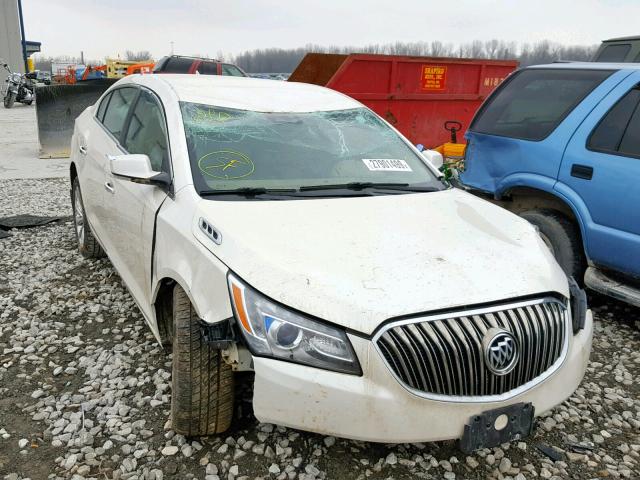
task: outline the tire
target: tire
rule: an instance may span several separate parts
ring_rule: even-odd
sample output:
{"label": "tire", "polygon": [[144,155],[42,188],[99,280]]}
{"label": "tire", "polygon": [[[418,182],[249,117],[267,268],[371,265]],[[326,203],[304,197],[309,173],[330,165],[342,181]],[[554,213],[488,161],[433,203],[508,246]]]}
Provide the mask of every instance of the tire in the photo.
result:
{"label": "tire", "polygon": [[222,433],[230,427],[233,415],[234,391],[233,373],[231,366],[224,362],[220,351],[203,340],[198,317],[187,295],[180,286],[176,285],[173,291],[173,354],[172,377],[172,429],[185,436],[201,436]]}
{"label": "tire", "polygon": [[74,224],[74,229],[79,251],[84,258],[100,258],[105,255],[104,251],[92,233],[91,228],[87,220],[86,213],[83,202],[78,178],[76,176],[72,183],[72,191],[71,196]]}
{"label": "tire", "polygon": [[4,107],[8,109],[12,108],[14,104],[16,98],[16,94],[14,93],[7,92],[7,93],[4,98]]}
{"label": "tire", "polygon": [[542,238],[554,255],[558,263],[569,277],[573,277],[578,283],[583,284],[584,276],[586,269],[586,260],[579,230],[577,226],[565,216],[558,212],[553,210],[532,210],[520,213],[520,216],[525,219],[538,228]]}

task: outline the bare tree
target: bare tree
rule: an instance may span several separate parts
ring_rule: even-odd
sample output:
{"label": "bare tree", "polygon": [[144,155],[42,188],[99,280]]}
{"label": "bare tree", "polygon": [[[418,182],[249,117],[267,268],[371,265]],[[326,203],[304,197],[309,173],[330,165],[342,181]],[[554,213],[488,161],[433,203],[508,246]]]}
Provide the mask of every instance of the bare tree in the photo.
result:
{"label": "bare tree", "polygon": [[125,59],[129,61],[140,61],[153,60],[153,57],[150,51],[146,50],[136,51],[127,50],[125,53]]}

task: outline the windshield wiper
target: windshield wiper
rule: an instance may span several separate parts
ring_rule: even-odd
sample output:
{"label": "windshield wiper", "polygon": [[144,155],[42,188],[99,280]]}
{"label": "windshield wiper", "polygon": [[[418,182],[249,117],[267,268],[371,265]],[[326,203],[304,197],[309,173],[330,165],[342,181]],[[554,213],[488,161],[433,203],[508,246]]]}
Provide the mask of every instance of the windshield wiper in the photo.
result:
{"label": "windshield wiper", "polygon": [[300,192],[307,191],[330,190],[340,189],[357,191],[372,188],[391,190],[407,191],[426,192],[437,191],[438,189],[434,187],[427,187],[411,186],[407,183],[395,183],[373,182],[350,182],[352,183],[336,184],[328,184],[318,185],[300,186]]}
{"label": "windshield wiper", "polygon": [[244,188],[216,190],[205,190],[198,193],[202,196],[231,195],[237,195],[252,196],[270,194],[276,195],[281,194],[293,194],[298,191],[295,189],[283,189],[259,187],[242,187]]}

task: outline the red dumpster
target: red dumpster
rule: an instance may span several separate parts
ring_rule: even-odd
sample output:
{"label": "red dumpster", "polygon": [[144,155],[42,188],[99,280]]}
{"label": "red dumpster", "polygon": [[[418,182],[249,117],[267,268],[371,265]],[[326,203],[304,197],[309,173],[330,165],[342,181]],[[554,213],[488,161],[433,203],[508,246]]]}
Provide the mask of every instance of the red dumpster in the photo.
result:
{"label": "red dumpster", "polygon": [[451,141],[451,133],[443,128],[446,121],[460,122],[462,129],[457,135],[458,141],[463,141],[463,136],[474,114],[484,100],[518,65],[517,61],[400,56],[364,54],[352,54],[348,55],[308,53],[290,77],[289,81],[305,82],[328,87],[346,94],[366,105],[388,121],[413,142],[422,144],[429,148]]}

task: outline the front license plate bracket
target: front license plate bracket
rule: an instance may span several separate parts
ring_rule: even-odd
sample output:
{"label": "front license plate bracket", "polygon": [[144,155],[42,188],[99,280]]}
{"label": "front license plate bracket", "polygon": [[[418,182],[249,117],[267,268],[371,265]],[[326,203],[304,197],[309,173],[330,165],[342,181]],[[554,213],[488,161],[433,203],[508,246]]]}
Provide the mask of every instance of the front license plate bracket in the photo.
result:
{"label": "front license plate bracket", "polygon": [[[465,427],[463,436],[460,441],[460,447],[463,452],[469,453],[482,448],[488,448],[512,441],[521,439],[530,435],[534,429],[535,407],[530,403],[517,403],[509,406],[487,411],[472,417]],[[506,425],[502,426],[506,416]]]}

